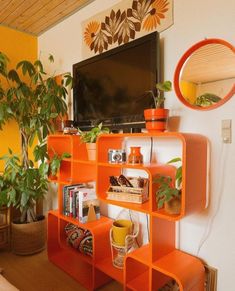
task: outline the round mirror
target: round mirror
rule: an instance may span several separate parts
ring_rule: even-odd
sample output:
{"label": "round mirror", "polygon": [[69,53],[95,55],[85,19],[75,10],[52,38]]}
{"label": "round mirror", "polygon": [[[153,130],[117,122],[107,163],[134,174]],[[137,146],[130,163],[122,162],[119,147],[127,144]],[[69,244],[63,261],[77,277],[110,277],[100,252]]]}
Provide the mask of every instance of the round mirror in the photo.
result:
{"label": "round mirror", "polygon": [[235,49],[233,45],[221,39],[206,39],[194,45],[183,55],[178,64],[175,71],[174,82],[175,91],[179,99],[188,107],[199,110],[211,110],[223,104],[235,94]]}

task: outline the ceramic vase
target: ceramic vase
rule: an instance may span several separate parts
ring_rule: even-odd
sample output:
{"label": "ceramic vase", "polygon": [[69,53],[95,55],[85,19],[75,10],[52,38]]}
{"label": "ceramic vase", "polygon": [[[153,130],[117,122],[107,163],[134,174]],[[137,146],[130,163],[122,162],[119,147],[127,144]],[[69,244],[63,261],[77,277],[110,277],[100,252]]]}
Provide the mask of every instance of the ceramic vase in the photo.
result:
{"label": "ceramic vase", "polygon": [[128,157],[128,163],[131,164],[142,164],[143,162],[143,156],[140,151],[141,147],[140,147],[134,146],[136,147],[130,147],[130,153]]}

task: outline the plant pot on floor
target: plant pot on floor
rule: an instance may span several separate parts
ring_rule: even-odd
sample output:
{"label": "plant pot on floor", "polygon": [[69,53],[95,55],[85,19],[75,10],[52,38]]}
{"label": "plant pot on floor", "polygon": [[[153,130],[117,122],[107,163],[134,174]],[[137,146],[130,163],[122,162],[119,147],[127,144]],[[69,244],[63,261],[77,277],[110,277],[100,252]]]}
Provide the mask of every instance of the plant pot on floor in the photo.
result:
{"label": "plant pot on floor", "polygon": [[97,160],[96,159],[96,143],[86,143],[86,145],[88,156],[88,160],[93,161]]}
{"label": "plant pot on floor", "polygon": [[12,236],[12,252],[18,255],[29,255],[37,253],[45,249],[46,237],[46,220],[44,216],[42,219],[35,222],[21,224],[12,222],[11,226]]}
{"label": "plant pot on floor", "polygon": [[144,114],[146,125],[146,129],[150,132],[162,132],[166,130],[167,128],[167,123],[169,112],[169,110],[167,109],[161,108],[157,108],[155,109],[148,109],[144,110]]}

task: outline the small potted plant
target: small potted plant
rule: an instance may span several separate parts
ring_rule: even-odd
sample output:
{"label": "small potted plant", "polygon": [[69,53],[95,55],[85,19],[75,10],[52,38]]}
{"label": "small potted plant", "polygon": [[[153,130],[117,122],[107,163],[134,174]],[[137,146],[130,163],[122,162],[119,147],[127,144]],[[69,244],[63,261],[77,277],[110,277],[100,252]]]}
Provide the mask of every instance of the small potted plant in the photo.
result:
{"label": "small potted plant", "polygon": [[172,90],[172,85],[171,81],[164,81],[166,82],[156,84],[156,92],[154,95],[153,91],[148,91],[148,92],[152,97],[154,101],[154,108],[144,110],[144,115],[146,123],[146,129],[150,132],[157,132],[166,130],[167,121],[168,117],[169,111],[168,109],[164,109],[164,103],[165,97],[163,96],[163,92],[168,92]]}
{"label": "small potted plant", "polygon": [[[181,195],[182,173],[182,165],[181,165],[177,168],[175,178],[175,183],[173,183],[173,181],[172,177],[163,175],[158,175],[154,181],[158,184],[158,188],[156,192],[157,208],[160,209],[164,207],[165,211],[170,214],[179,214],[181,210]],[[175,158],[169,161],[168,160],[168,164],[177,163],[177,162],[181,162],[181,158]]]}
{"label": "small potted plant", "polygon": [[95,160],[96,158],[96,143],[97,137],[101,134],[109,133],[109,129],[105,127],[105,128],[102,127],[102,123],[101,123],[94,127],[89,131],[82,131],[79,129],[78,128],[78,132],[80,135],[81,141],[87,144],[86,145],[86,146],[88,154],[88,159],[91,160]]}

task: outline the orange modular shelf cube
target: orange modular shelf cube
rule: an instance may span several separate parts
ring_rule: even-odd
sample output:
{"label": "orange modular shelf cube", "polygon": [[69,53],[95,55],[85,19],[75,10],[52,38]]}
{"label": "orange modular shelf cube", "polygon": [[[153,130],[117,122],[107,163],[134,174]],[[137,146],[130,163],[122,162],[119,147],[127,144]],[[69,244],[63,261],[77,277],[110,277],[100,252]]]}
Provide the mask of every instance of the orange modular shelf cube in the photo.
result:
{"label": "orange modular shelf cube", "polygon": [[[97,160],[92,162],[88,161],[85,145],[80,142],[79,136],[73,136],[53,135],[48,137],[48,148],[51,157],[54,151],[61,154],[65,151],[71,153],[72,158],[63,160],[57,181],[58,185],[58,201],[59,209],[55,211],[50,211],[48,215],[48,256],[50,260],[81,283],[89,290],[93,290],[106,283],[112,278],[123,284],[125,290],[157,290],[174,279],[180,287],[180,291],[203,291],[204,277],[204,268],[199,259],[175,249],[175,222],[184,216],[203,209],[206,201],[207,147],[207,139],[201,135],[169,132],[149,134],[117,134],[101,135],[97,142]],[[123,270],[118,269],[113,266],[109,238],[109,233],[112,223],[111,219],[103,217],[99,220],[84,224],[80,224],[77,220],[63,215],[63,187],[69,184],[82,183],[96,180],[97,195],[99,199],[106,203],[111,204],[145,213],[149,215],[150,242],[127,255],[125,261]],[[168,150],[174,158],[175,146],[179,147],[180,156],[182,160],[182,179],[181,212],[177,215],[170,215],[162,209],[157,209],[156,196],[157,184],[152,181],[157,174],[168,175],[174,179],[176,168],[165,163],[152,162],[147,164],[138,165],[120,164],[109,164],[108,159],[108,149],[121,149],[129,146],[133,140],[138,144],[138,140],[150,145],[149,141],[153,141],[156,145],[153,150],[157,151],[157,155],[164,156]],[[125,170],[134,170],[137,176],[143,173],[149,178],[149,200],[141,204],[108,200],[106,192],[109,186],[109,177],[121,175]],[[68,222],[91,231],[93,238],[93,257],[89,257],[76,251],[72,247],[67,245],[64,228]]]}
{"label": "orange modular shelf cube", "polygon": [[[98,261],[95,265],[95,267],[102,271],[115,280],[123,284],[124,279],[123,278],[123,270],[116,268],[113,266],[112,259],[111,255],[107,254],[109,255],[103,259],[104,260]],[[108,252],[109,254],[109,249]]]}
{"label": "orange modular shelf cube", "polygon": [[153,268],[161,274],[168,276],[176,280],[176,281],[180,287],[180,289],[185,291],[189,290],[193,290],[204,291],[204,272],[205,272],[203,264],[196,258],[183,252],[178,250],[174,250],[174,251],[165,256],[158,260],[153,263]]}
{"label": "orange modular shelf cube", "polygon": [[152,259],[152,261],[155,261],[171,252],[175,249],[175,223],[176,222],[163,219],[157,217],[151,216],[150,221],[150,229],[151,235],[150,240],[150,244]]}
{"label": "orange modular shelf cube", "polygon": [[84,182],[95,181],[96,179],[96,165],[94,162],[88,161],[73,161],[71,167],[72,182],[73,181]]}
{"label": "orange modular shelf cube", "polygon": [[72,176],[71,161],[66,160],[62,160],[59,173],[59,180],[65,183],[70,183],[72,180]]}
{"label": "orange modular shelf cube", "polygon": [[[107,191],[110,185],[109,180],[109,176],[119,176],[122,172],[123,169],[130,169],[129,165],[115,165],[114,164],[112,168],[109,164],[104,165],[103,163],[101,166],[98,162],[97,177],[97,181],[104,181],[101,183],[97,183],[97,189],[98,197],[103,201],[111,204],[141,212],[148,213],[151,211],[152,199],[151,195],[149,195],[149,200],[148,200],[141,204],[137,204],[129,202],[124,202],[107,199]],[[172,175],[175,173],[175,167],[168,165],[157,165],[156,163],[155,168],[149,165],[143,166],[131,167],[137,170],[137,174],[139,169],[144,170],[150,179],[149,188],[152,188],[152,178],[155,174],[159,173],[163,174]]]}
{"label": "orange modular shelf cube", "polygon": [[137,249],[129,254],[128,253],[128,257],[129,257],[139,262],[144,264],[151,265],[152,260],[151,259],[151,249],[150,244],[149,244],[142,246],[143,247]]}
{"label": "orange modular shelf cube", "polygon": [[[98,139],[98,165],[97,174],[98,194],[101,199],[105,199],[106,195],[105,194],[108,183],[107,177],[111,175],[117,175],[121,173],[123,169],[129,168],[139,170],[144,170],[149,173],[150,182],[156,174],[167,174],[169,165],[159,165],[155,163],[139,165],[118,164],[108,164],[108,151],[110,148],[117,149],[124,147],[127,140],[131,138],[133,140],[149,137],[150,138],[156,139],[156,143],[163,140],[168,144],[175,140],[179,141],[182,145],[182,191],[181,198],[182,202],[181,213],[178,215],[169,215],[163,210],[157,210],[155,194],[156,185],[150,186],[150,209],[154,215],[165,219],[174,220],[178,220],[191,213],[200,211],[205,208],[206,202],[207,180],[206,182],[207,172],[207,140],[204,136],[197,134],[193,134],[173,132],[165,132],[152,134],[148,133],[126,134],[109,134],[101,135]],[[102,184],[98,182],[102,180]],[[163,171],[160,171],[162,166]]]}
{"label": "orange modular shelf cube", "polygon": [[[50,211],[48,215],[48,259],[61,268],[79,282],[86,288],[89,290],[93,290],[110,281],[110,277],[96,268],[95,267],[95,262],[104,248],[106,249],[109,245],[109,232],[112,222],[109,218],[103,217],[99,220],[82,224],[75,220],[65,216],[60,215],[58,211]],[[93,238],[93,257],[81,253],[67,244],[65,235],[64,228],[67,223],[72,223],[84,229],[88,229],[91,233]]]}
{"label": "orange modular shelf cube", "polygon": [[85,144],[81,142],[79,137],[75,135],[50,135],[47,140],[49,153],[49,156],[53,155],[53,150],[60,155],[64,152],[67,152],[71,154],[71,159],[75,159],[88,160],[87,157],[87,153],[86,149]]}
{"label": "orange modular shelf cube", "polygon": [[150,266],[145,264],[143,264],[138,261],[137,261],[131,257],[127,256],[126,260],[125,261],[125,286],[131,290],[138,290],[140,291],[149,290],[150,276]]}

